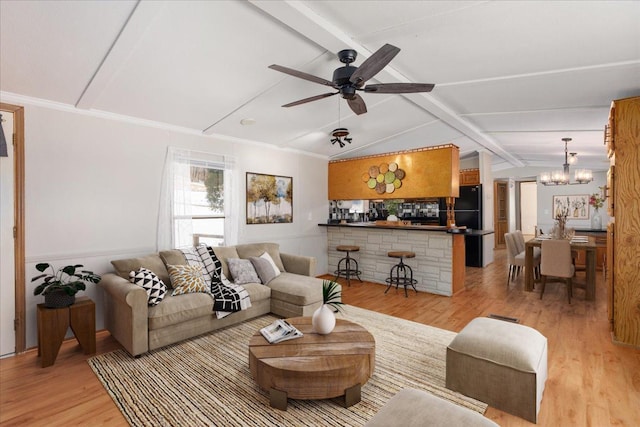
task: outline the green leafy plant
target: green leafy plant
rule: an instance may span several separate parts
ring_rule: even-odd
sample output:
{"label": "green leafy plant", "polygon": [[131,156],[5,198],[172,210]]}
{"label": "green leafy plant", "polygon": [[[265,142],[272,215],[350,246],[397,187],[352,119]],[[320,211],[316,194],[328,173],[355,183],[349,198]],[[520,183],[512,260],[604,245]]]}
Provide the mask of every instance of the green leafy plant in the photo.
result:
{"label": "green leafy plant", "polygon": [[87,270],[79,270],[84,265],[69,265],[61,268],[56,271],[49,263],[38,263],[35,268],[40,272],[44,272],[50,268],[50,273],[45,273],[32,278],[31,282],[43,279],[43,282],[34,289],[34,295],[45,295],[57,291],[63,291],[70,296],[74,296],[78,291],[86,289],[85,282],[92,283],[97,283],[102,279],[99,275]]}
{"label": "green leafy plant", "polygon": [[393,199],[383,202],[385,203],[385,207],[388,213],[388,215],[396,215],[397,217],[398,211],[398,206],[400,202],[397,200]]}
{"label": "green leafy plant", "polygon": [[342,305],[345,305],[341,300],[341,291],[337,282],[329,280],[323,280],[323,303],[331,307],[334,312],[339,312],[343,311]]}

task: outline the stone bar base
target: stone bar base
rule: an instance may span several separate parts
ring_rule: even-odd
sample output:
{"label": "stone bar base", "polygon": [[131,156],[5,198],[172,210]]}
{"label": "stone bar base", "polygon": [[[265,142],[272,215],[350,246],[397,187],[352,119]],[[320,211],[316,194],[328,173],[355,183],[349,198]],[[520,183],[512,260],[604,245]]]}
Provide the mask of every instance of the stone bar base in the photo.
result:
{"label": "stone bar base", "polygon": [[414,251],[417,257],[405,260],[406,264],[412,267],[417,290],[441,295],[450,296],[458,290],[464,288],[464,236],[440,231],[433,231],[369,227],[327,226],[329,272],[336,270],[338,262],[343,255],[335,249],[339,245],[357,245],[361,250],[352,256],[358,260],[362,279],[368,281],[384,284],[392,266],[397,263],[397,259],[387,257],[388,251]]}

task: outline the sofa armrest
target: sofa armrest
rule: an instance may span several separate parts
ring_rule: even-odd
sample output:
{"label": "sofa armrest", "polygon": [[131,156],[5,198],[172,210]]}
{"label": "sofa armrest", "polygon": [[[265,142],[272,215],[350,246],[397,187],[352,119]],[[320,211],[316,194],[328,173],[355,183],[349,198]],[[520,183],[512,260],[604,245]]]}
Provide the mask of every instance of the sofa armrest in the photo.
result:
{"label": "sofa armrest", "polygon": [[315,277],[316,269],[316,258],[312,257],[280,253],[280,257],[284,266],[286,271],[292,273],[308,276]]}
{"label": "sofa armrest", "polygon": [[148,351],[148,296],[144,289],[115,274],[109,273],[102,276],[98,286],[104,290],[104,320],[106,329],[110,331],[111,335],[133,356],[137,356]]}

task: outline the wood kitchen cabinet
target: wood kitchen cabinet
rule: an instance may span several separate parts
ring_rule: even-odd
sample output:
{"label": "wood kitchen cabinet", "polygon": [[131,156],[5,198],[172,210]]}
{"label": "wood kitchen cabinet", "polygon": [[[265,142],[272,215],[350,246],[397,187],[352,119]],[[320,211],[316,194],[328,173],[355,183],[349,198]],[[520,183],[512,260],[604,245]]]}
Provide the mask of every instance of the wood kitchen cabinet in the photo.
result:
{"label": "wood kitchen cabinet", "polygon": [[480,173],[479,169],[465,169],[460,171],[460,179],[459,181],[461,186],[474,185],[480,185]]}
{"label": "wood kitchen cabinet", "polygon": [[639,198],[640,176],[637,171],[640,160],[640,96],[613,101],[609,121],[605,135],[605,143],[612,167],[608,177],[608,196],[615,202],[610,205],[613,214],[607,228],[607,265],[607,282],[608,310],[613,338],[617,342],[640,347],[640,206]]}

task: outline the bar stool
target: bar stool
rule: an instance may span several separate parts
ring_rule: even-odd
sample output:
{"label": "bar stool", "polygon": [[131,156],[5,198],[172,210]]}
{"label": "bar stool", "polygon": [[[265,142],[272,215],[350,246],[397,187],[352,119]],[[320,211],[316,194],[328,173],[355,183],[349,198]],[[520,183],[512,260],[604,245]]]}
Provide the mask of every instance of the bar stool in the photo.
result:
{"label": "bar stool", "polygon": [[[352,276],[356,276],[358,280],[362,282],[360,277],[361,271],[359,270],[358,263],[355,259],[350,257],[350,252],[356,252],[360,250],[359,246],[349,245],[340,245],[336,247],[336,251],[342,252],[346,252],[346,256],[338,262],[337,270],[334,271],[336,281],[342,275],[344,276],[347,282],[348,286],[350,286],[350,280]],[[355,267],[356,268],[352,268],[352,262]]]}
{"label": "bar stool", "polygon": [[[413,273],[412,268],[408,265],[404,264],[403,259],[406,258],[415,258],[415,252],[407,251],[391,251],[386,255],[393,258],[399,258],[400,262],[392,267],[390,271],[390,276],[385,280],[388,284],[385,294],[395,283],[397,291],[399,285],[404,285],[405,297],[408,297],[407,290],[407,286],[411,286],[417,292],[415,285],[418,281],[413,278]],[[409,277],[406,276],[408,272]]]}

